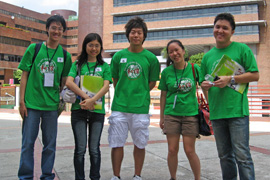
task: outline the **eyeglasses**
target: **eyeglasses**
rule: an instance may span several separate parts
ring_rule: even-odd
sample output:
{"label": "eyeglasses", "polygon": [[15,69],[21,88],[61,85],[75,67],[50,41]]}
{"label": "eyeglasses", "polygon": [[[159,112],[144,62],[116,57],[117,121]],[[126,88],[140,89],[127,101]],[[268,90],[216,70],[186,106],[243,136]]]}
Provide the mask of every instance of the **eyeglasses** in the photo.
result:
{"label": "eyeglasses", "polygon": [[59,27],[59,28],[55,26],[51,26],[50,28],[54,31],[58,31],[56,30],[63,32],[63,28]]}
{"label": "eyeglasses", "polygon": [[98,44],[89,44],[88,47],[93,48],[99,49],[100,47],[100,45]]}

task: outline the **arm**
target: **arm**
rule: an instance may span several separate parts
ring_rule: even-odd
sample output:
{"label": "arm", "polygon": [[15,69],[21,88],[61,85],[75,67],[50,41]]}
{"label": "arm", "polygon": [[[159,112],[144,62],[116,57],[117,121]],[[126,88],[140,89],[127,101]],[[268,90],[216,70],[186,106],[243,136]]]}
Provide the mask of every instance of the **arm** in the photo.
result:
{"label": "arm", "polygon": [[164,127],[164,112],[165,108],[166,100],[167,91],[161,91],[160,102],[160,122],[159,124],[161,129],[165,128]]}
{"label": "arm", "polygon": [[60,93],[62,91],[66,83],[67,77],[62,77],[62,80],[60,86]]}
{"label": "arm", "polygon": [[93,109],[95,102],[96,101],[101,98],[109,91],[109,87],[110,81],[106,80],[104,80],[104,84],[103,86],[97,94],[93,97],[85,100],[80,103],[82,109],[88,109],[93,110],[94,108]]}
{"label": "arm", "polygon": [[113,83],[114,89],[116,87],[118,80],[119,79],[113,78]]}
{"label": "arm", "polygon": [[86,93],[81,90],[74,82],[74,78],[72,76],[68,76],[67,80],[66,81],[66,86],[72,91],[76,94],[83,98],[84,99],[88,99],[89,97]]}
{"label": "arm", "polygon": [[156,83],[156,81],[150,81],[149,83],[149,87],[150,91],[155,87]]}
{"label": "arm", "polygon": [[[239,75],[234,76],[235,78],[235,82],[238,83],[248,83],[254,81],[258,81],[259,79],[259,72],[246,72],[246,73]],[[215,85],[213,86],[221,88],[225,87],[229,82],[230,84],[231,78],[231,76],[220,76],[220,79],[216,81],[214,81]]]}
{"label": "arm", "polygon": [[24,117],[27,117],[28,116],[27,109],[25,105],[25,92],[26,86],[28,79],[29,72],[25,71],[23,71],[21,79],[20,88],[20,104],[19,111],[22,118],[24,121]]}
{"label": "arm", "polygon": [[203,89],[202,89],[204,96],[207,102],[208,105],[208,91],[207,91]]}

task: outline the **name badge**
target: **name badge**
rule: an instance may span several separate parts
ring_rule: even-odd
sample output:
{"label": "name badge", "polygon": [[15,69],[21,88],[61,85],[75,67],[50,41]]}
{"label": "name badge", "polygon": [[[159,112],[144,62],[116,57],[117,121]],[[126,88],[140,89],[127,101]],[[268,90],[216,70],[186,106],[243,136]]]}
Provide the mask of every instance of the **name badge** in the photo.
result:
{"label": "name badge", "polygon": [[58,57],[57,60],[57,62],[61,62],[60,63],[64,62],[64,58],[60,57]]}
{"label": "name badge", "polygon": [[44,73],[44,87],[53,87],[54,85],[54,73],[47,72],[49,73]]}
{"label": "name badge", "polygon": [[101,72],[102,71],[101,67],[98,67],[94,70],[97,72]]}
{"label": "name badge", "polygon": [[121,58],[120,63],[126,63],[127,62],[127,58]]}

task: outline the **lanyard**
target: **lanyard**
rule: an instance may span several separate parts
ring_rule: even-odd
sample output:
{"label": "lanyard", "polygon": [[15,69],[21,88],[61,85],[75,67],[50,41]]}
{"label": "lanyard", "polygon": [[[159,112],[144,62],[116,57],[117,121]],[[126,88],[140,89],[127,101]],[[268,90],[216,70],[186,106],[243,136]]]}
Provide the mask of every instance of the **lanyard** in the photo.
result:
{"label": "lanyard", "polygon": [[183,69],[179,83],[178,84],[178,80],[175,65],[174,68],[175,74],[177,86],[177,94],[175,94],[175,95],[173,106],[173,110],[175,107],[177,99],[177,95],[180,90],[181,82],[183,75],[186,67],[186,63],[185,61],[184,69]]}
{"label": "lanyard", "polygon": [[49,60],[49,66],[50,68],[50,64],[59,46],[59,43],[58,45],[54,52],[52,57],[51,58],[50,60],[48,51],[47,42],[46,43],[47,57]]}
{"label": "lanyard", "polygon": [[180,89],[181,82],[183,77],[183,74],[185,70],[186,66],[186,62],[185,61],[184,69],[183,69],[179,83],[178,84],[178,80],[175,66],[174,67],[175,74],[177,86],[177,94]]}
{"label": "lanyard", "polygon": [[[95,64],[92,76],[96,75],[95,74],[95,71],[98,64],[98,62],[95,63],[97,64]],[[87,61],[87,66],[89,71],[89,75],[91,75],[90,72],[90,68],[88,63]]]}

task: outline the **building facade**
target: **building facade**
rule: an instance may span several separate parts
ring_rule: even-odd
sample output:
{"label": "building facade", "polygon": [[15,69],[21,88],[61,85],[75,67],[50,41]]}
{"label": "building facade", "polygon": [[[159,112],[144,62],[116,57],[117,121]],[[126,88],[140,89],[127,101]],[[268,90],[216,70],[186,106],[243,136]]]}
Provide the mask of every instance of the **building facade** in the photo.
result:
{"label": "building facade", "polygon": [[[13,71],[16,70],[22,58],[27,47],[32,43],[36,43],[41,42],[47,40],[46,27],[46,20],[52,15],[48,14],[43,14],[26,9],[25,8],[16,6],[0,1],[0,84],[9,84],[11,79],[13,79]],[[54,10],[51,14],[60,14],[67,19],[67,31],[64,33],[60,43],[66,50],[72,54],[72,59],[75,60],[78,54],[78,21],[76,17],[76,12],[67,10]],[[70,17],[68,16],[73,15]]]}
{"label": "building facade", "polygon": [[[235,17],[236,23],[236,29],[232,40],[245,43],[251,48],[254,53],[258,63],[260,74],[260,79],[258,84],[265,85],[269,85],[270,81],[267,77],[270,72],[270,64],[268,61],[270,58],[270,31],[268,27],[270,23],[270,0],[207,0],[203,1],[193,0],[107,0],[100,1],[92,0],[79,0],[79,16],[74,16],[77,12],[66,10],[54,10],[50,14],[62,14],[67,20],[67,30],[64,34],[60,43],[67,51],[71,53],[73,62],[80,51],[82,42],[86,34],[93,32],[97,32],[102,36],[104,45],[104,57],[112,57],[114,53],[128,46],[129,44],[125,36],[125,31],[124,27],[128,20],[135,16],[141,16],[146,22],[149,30],[148,35],[144,44],[145,48],[153,52],[157,56],[161,56],[161,51],[170,39],[177,39],[181,40],[187,49],[190,55],[196,54],[202,52],[206,52],[215,45],[215,40],[212,33],[214,17],[219,13],[224,12],[232,13]],[[13,79],[13,71],[17,69],[19,63],[26,49],[30,43],[40,42],[47,39],[45,24],[49,14],[43,14],[29,10],[0,1],[0,83],[9,83],[9,79]]]}
{"label": "building facade", "polygon": [[154,53],[155,55],[160,56],[162,50],[170,39],[180,39],[187,49],[190,55],[196,54],[202,52],[206,52],[215,45],[215,40],[213,36],[213,27],[214,17],[221,12],[228,12],[234,15],[236,23],[236,29],[232,40],[245,43],[251,48],[254,53],[258,63],[260,74],[260,79],[259,84],[269,84],[270,82],[267,76],[270,71],[270,64],[268,61],[270,57],[269,44],[270,46],[270,32],[267,26],[270,22],[270,0],[244,0],[240,1],[232,0],[207,0],[203,1],[195,0],[128,0],[104,0],[103,32],[104,46],[105,51],[112,54],[128,46],[128,42],[125,35],[125,31],[124,27],[128,20],[135,16],[140,16],[146,21],[148,28],[148,35],[144,43],[144,47]]}

